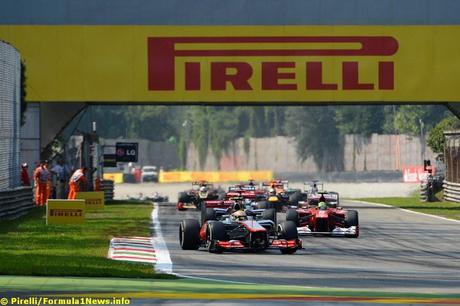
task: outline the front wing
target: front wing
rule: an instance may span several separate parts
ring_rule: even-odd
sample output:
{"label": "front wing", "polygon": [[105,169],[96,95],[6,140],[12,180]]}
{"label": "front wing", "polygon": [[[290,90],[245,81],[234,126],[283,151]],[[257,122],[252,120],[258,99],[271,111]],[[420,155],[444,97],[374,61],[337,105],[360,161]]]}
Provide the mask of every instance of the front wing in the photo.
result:
{"label": "front wing", "polygon": [[177,210],[182,210],[193,209],[197,209],[197,206],[196,205],[192,203],[188,203],[178,202],[176,206]]}
{"label": "front wing", "polygon": [[307,226],[303,226],[301,227],[297,227],[298,234],[302,236],[314,235],[317,234],[321,235],[340,236],[349,236],[356,235],[358,231],[357,227],[355,226],[347,227],[349,228],[337,227],[329,232],[319,232],[311,231],[309,227]]}
{"label": "front wing", "polygon": [[[284,249],[294,249],[292,248],[301,249],[302,247],[302,241],[299,239],[285,240],[287,239],[274,239],[269,246],[269,248]],[[234,249],[247,250],[252,249],[254,248],[247,247],[242,243],[238,240],[220,241],[221,240],[217,241],[217,246],[218,246],[225,249]]]}

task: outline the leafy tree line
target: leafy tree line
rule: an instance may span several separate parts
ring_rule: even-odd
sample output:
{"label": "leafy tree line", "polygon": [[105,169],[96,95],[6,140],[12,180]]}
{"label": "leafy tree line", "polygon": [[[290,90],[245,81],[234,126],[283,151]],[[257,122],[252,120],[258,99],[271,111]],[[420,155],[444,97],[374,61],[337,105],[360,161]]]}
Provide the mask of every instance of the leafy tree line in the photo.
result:
{"label": "leafy tree line", "polygon": [[107,138],[143,138],[155,141],[168,141],[176,144],[184,166],[188,144],[193,143],[198,151],[201,165],[204,165],[208,150],[211,149],[215,157],[219,158],[226,151],[233,140],[243,137],[248,145],[250,137],[292,136],[297,140],[297,151],[301,159],[312,157],[323,172],[344,169],[340,158],[343,154],[343,134],[356,134],[369,136],[373,133],[388,134],[407,134],[418,136],[429,131],[442,120],[449,117],[450,112],[443,106],[429,105],[410,105],[328,106],[294,106],[290,107],[274,106],[149,106],[94,106],[89,113],[93,120],[98,122],[98,131],[101,136]]}

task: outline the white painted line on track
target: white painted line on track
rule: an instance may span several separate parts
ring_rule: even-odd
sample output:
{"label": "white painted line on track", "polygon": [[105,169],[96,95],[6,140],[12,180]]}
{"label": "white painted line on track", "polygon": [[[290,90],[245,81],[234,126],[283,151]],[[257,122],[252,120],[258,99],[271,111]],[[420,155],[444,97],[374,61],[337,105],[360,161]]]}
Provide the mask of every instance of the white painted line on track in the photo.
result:
{"label": "white painted line on track", "polygon": [[173,272],[172,274],[182,278],[191,279],[201,280],[208,281],[221,282],[235,284],[254,285],[258,283],[247,282],[243,282],[237,281],[226,280],[211,278],[204,277],[190,276],[185,275]]}
{"label": "white painted line on track", "polygon": [[154,235],[152,238],[152,243],[154,247],[156,254],[157,261],[155,265],[155,272],[159,273],[163,273],[172,274],[172,270],[173,266],[170,256],[169,251],[165,242],[162,235],[160,222],[158,217],[159,211],[159,205],[155,202],[153,202],[154,209],[151,214],[151,218],[153,225]]}
{"label": "white painted line on track", "polygon": [[429,217],[446,221],[452,221],[450,222],[460,223],[460,220],[457,220],[443,217],[435,215],[429,214],[424,213],[410,210],[402,208],[395,206],[379,203],[363,201],[359,200],[352,200],[350,199],[349,201],[365,204],[367,204],[384,207],[388,207],[398,209],[409,213],[426,216]]}

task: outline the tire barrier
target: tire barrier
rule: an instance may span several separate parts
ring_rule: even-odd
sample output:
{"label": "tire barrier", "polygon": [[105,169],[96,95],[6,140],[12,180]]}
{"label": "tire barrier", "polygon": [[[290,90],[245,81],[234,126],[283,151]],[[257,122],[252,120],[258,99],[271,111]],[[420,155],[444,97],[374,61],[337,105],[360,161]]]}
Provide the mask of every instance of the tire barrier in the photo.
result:
{"label": "tire barrier", "polygon": [[11,219],[15,219],[19,217],[28,213],[31,209],[35,207],[33,199],[33,191],[32,187],[21,187],[19,188],[2,191],[0,193],[0,220]]}
{"label": "tire barrier", "polygon": [[107,180],[105,179],[101,181],[101,189],[104,193],[104,197],[105,201],[112,200],[113,200],[114,196],[114,181],[112,180]]}
{"label": "tire barrier", "polygon": [[460,183],[453,183],[445,180],[443,181],[444,195],[444,200],[447,201],[456,202],[460,202]]}
{"label": "tire barrier", "polygon": [[442,190],[443,188],[443,182],[444,178],[441,176],[433,176],[429,175],[427,178],[422,180],[420,184],[420,200],[423,202],[432,202],[437,200],[435,196],[435,194]]}

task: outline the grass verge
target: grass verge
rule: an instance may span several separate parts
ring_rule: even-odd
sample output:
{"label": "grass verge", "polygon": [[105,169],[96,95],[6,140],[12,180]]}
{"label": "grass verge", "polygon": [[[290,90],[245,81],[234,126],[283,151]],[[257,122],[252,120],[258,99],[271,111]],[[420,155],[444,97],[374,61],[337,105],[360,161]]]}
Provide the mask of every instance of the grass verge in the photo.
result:
{"label": "grass verge", "polygon": [[77,225],[45,225],[45,208],[38,208],[28,215],[12,221],[1,221],[0,226],[0,239],[1,243],[0,254],[0,274],[9,275],[64,276],[130,277],[147,278],[158,278],[170,277],[166,275],[156,275],[151,265],[146,264],[122,262],[107,259],[107,255],[110,239],[115,236],[150,236],[150,216],[153,206],[149,203],[133,203],[125,201],[115,203],[118,205],[106,205],[105,210],[93,211],[87,211],[85,224]]}
{"label": "grass verge", "polygon": [[435,215],[444,217],[452,219],[460,220],[460,203],[450,202],[445,201],[427,202],[423,202],[416,196],[409,197],[399,197],[377,198],[366,198],[356,199],[359,200],[368,202],[379,203],[394,206],[401,208],[415,211],[423,213]]}

